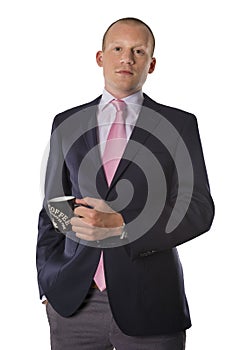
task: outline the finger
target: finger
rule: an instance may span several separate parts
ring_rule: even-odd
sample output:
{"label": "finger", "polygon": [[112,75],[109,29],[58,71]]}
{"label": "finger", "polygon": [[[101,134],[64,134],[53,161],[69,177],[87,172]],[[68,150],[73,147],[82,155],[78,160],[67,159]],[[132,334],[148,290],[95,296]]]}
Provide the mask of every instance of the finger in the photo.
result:
{"label": "finger", "polygon": [[98,211],[101,213],[112,213],[115,211],[101,199],[94,198],[90,197],[85,197],[82,199],[77,199],[76,202],[78,204],[89,206],[97,211]]}
{"label": "finger", "polygon": [[76,237],[83,240],[91,242],[92,241],[97,241],[99,240],[95,237],[88,235],[87,234],[78,232],[77,234],[76,232]]}
{"label": "finger", "polygon": [[90,197],[85,197],[84,200],[91,206],[96,210],[102,213],[113,213],[114,211],[104,200],[100,199],[98,199]]}
{"label": "finger", "polygon": [[118,236],[122,233],[122,229],[120,228],[109,228],[93,227],[87,224],[84,224],[80,226],[73,225],[72,227],[72,231],[79,235],[80,234],[84,234],[90,237],[90,240],[100,240],[109,237]]}
{"label": "finger", "polygon": [[76,216],[74,217],[72,217],[70,221],[70,223],[72,226],[81,227],[91,227],[91,225],[82,218],[80,218]]}
{"label": "finger", "polygon": [[73,231],[77,234],[84,234],[88,236],[92,236],[93,235],[93,231],[90,228],[83,226],[84,227],[80,226],[81,227],[76,226],[72,226],[72,231]]}
{"label": "finger", "polygon": [[88,204],[85,200],[84,198],[80,199],[76,198],[75,201],[75,203],[83,205],[87,205]]}
{"label": "finger", "polygon": [[98,240],[98,234],[94,232],[89,228],[85,227],[82,227],[72,226],[72,230],[75,232],[76,236],[76,237],[89,241],[93,241]]}
{"label": "finger", "polygon": [[89,218],[93,216],[93,210],[95,209],[88,208],[82,205],[74,209],[74,214],[78,216],[85,217],[89,217]]}
{"label": "finger", "polygon": [[71,225],[79,227],[89,227],[94,229],[96,226],[99,230],[103,225],[102,226],[96,217],[96,221],[93,217],[84,217],[82,213],[82,216],[76,216],[72,217],[70,221]]}
{"label": "finger", "polygon": [[75,226],[76,227],[72,227],[72,229],[75,233],[77,238],[83,239],[89,241],[103,240],[104,239],[108,236],[108,230],[104,229],[105,230],[97,230],[85,227],[82,227],[78,228]]}
{"label": "finger", "polygon": [[92,207],[92,208],[100,202],[101,200],[89,197],[85,197],[85,198],[78,199],[78,198],[75,199],[75,203],[78,204],[85,206]]}
{"label": "finger", "polygon": [[95,198],[89,197],[84,197],[83,200],[90,206],[94,208],[101,205],[99,204],[103,202],[103,200]]}
{"label": "finger", "polygon": [[106,239],[106,238],[116,236],[120,236],[121,232],[115,229],[101,229],[100,231],[100,227],[98,230],[87,229],[87,227],[78,228],[78,229],[75,227],[71,228],[73,229],[75,233],[77,238],[83,239],[87,241],[94,241]]}

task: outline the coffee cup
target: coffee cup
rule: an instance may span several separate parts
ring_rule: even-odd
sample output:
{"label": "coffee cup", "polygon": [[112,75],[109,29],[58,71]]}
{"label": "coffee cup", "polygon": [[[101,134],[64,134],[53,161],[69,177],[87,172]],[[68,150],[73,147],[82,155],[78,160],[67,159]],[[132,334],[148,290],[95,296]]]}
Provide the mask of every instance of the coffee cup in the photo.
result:
{"label": "coffee cup", "polygon": [[73,196],[61,196],[63,197],[59,197],[53,198],[47,201],[48,211],[48,213],[55,229],[60,232],[65,233],[66,233],[72,230],[71,227],[70,220],[74,215],[74,209],[78,206],[75,202],[75,197]]}

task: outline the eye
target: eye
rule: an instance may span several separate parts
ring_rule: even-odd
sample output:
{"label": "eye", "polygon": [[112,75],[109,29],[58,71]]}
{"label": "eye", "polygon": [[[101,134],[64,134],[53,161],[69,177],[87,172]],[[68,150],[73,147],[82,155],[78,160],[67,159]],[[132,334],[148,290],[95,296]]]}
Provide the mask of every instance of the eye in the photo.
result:
{"label": "eye", "polygon": [[134,50],[135,54],[140,55],[144,55],[144,50],[140,49],[136,49]]}
{"label": "eye", "polygon": [[114,51],[119,52],[121,51],[121,47],[116,47],[115,46]]}

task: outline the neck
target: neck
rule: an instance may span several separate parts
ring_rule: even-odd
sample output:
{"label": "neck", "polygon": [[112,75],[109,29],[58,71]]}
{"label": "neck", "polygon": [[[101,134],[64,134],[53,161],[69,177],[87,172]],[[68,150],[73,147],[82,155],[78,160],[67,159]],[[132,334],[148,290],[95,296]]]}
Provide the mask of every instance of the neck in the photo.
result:
{"label": "neck", "polygon": [[135,94],[141,90],[141,89],[136,90],[138,91],[128,92],[120,92],[112,91],[109,89],[105,87],[105,90],[109,93],[115,98],[118,99],[122,99],[132,95]]}

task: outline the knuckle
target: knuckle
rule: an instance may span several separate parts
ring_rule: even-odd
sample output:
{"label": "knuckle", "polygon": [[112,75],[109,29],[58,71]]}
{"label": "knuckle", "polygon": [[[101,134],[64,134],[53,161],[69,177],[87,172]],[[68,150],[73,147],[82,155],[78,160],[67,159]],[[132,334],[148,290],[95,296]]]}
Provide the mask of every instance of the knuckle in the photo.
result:
{"label": "knuckle", "polygon": [[98,217],[98,213],[96,211],[92,211],[94,212],[91,212],[90,217],[91,218],[93,222],[97,221]]}
{"label": "knuckle", "polygon": [[72,231],[76,232],[76,226],[72,226]]}
{"label": "knuckle", "polygon": [[106,208],[107,206],[106,202],[102,199],[100,203],[102,208]]}
{"label": "knuckle", "polygon": [[95,227],[93,224],[92,227],[90,229],[90,235],[95,236]]}

